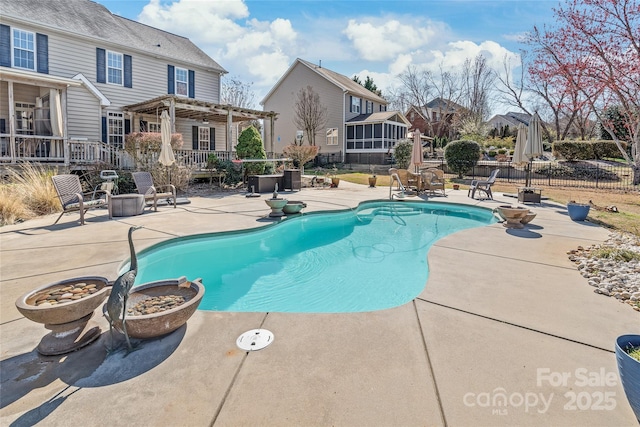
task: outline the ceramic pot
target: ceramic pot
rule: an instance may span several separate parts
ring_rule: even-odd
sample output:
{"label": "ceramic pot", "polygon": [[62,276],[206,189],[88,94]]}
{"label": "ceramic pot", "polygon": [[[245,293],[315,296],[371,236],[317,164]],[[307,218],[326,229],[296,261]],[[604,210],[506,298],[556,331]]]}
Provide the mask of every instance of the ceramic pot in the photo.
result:
{"label": "ceramic pot", "polygon": [[573,221],[584,221],[587,217],[590,209],[590,205],[586,204],[576,203],[568,203],[567,208],[569,216]]}
{"label": "ceramic pot", "polygon": [[629,355],[625,350],[629,346],[637,347],[640,346],[640,335],[624,335],[617,338],[615,349],[619,375],[628,401],[638,421],[640,422],[640,362]]}

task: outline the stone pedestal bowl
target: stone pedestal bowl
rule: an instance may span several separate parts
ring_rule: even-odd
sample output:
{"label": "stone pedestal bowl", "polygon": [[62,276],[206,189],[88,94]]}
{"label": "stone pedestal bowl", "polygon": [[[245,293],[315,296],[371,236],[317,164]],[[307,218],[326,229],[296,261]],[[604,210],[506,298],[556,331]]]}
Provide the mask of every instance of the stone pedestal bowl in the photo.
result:
{"label": "stone pedestal bowl", "polygon": [[278,198],[265,199],[266,204],[271,208],[271,212],[269,213],[269,217],[280,217],[284,215],[283,208],[288,204],[288,199]]}
{"label": "stone pedestal bowl", "polygon": [[499,216],[505,220],[503,224],[504,227],[509,228],[520,229],[525,227],[520,221],[530,212],[527,208],[516,206],[505,205],[501,205],[495,209]]}
{"label": "stone pedestal bowl", "polygon": [[283,212],[288,215],[293,214],[298,214],[303,208],[307,207],[307,204],[301,201],[288,201],[286,205],[283,208]]}
{"label": "stone pedestal bowl", "polygon": [[[130,338],[147,339],[161,336],[171,333],[186,323],[196,310],[204,295],[205,289],[199,278],[190,282],[183,278],[151,282],[134,287],[130,292],[127,303],[126,327]],[[180,296],[184,298],[185,302],[172,308],[150,314],[132,315],[130,310],[142,301],[161,296]],[[105,303],[104,312],[108,319]],[[121,325],[116,324],[121,331]]]}
{"label": "stone pedestal bowl", "polygon": [[[40,287],[23,295],[16,300],[15,305],[19,312],[27,318],[35,322],[44,324],[45,328],[52,331],[43,337],[36,350],[43,355],[59,355],[74,351],[91,343],[100,336],[102,330],[96,325],[90,325],[89,322],[95,310],[104,301],[111,291],[108,280],[104,277],[89,276],[69,279]],[[57,301],[53,304],[41,301]],[[75,289],[87,291],[74,292]],[[70,299],[78,295],[79,299]],[[96,289],[90,293],[88,289]]]}

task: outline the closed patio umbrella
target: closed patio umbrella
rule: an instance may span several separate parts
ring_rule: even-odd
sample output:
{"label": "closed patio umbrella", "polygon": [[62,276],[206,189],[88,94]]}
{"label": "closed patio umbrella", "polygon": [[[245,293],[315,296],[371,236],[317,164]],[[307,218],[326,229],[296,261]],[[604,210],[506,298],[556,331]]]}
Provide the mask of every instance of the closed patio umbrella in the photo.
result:
{"label": "closed patio umbrella", "polygon": [[419,168],[423,161],[423,149],[420,136],[420,132],[417,128],[413,134],[413,146],[412,148],[410,164],[414,166],[416,172],[418,172]]}
{"label": "closed patio umbrella", "polygon": [[524,166],[528,162],[528,158],[524,157],[524,151],[526,143],[527,135],[527,127],[521,122],[518,127],[517,134],[516,142],[512,159],[512,163],[517,166]]}
{"label": "closed patio umbrella", "polygon": [[[158,159],[159,163],[168,168],[170,166],[175,163],[175,159],[173,151],[171,145],[171,127],[170,118],[166,110],[163,110],[161,117],[161,142],[162,142],[160,154]],[[168,179],[170,184],[169,169],[167,169]]]}
{"label": "closed patio umbrella", "polygon": [[533,158],[540,156],[543,152],[542,139],[540,125],[540,118],[537,112],[535,112],[529,124],[529,130],[528,128],[526,143],[523,154],[527,158],[529,162],[526,186],[530,186],[532,163]]}

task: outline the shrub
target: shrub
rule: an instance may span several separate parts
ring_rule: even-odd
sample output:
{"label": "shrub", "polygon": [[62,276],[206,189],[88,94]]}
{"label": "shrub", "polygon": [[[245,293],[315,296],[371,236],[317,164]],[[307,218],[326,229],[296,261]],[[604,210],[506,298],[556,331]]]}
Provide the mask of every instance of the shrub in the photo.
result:
{"label": "shrub", "polygon": [[0,185],[0,225],[11,224],[38,216],[60,211],[61,209],[51,178],[55,174],[54,170],[37,165],[24,163],[18,171],[10,170],[7,183]]}
{"label": "shrub", "polygon": [[[161,134],[152,132],[136,132],[125,135],[125,151],[135,159],[136,163],[140,163],[140,169],[145,170],[153,164],[157,162],[157,156],[160,153],[162,144],[161,139]],[[176,133],[171,135],[171,139],[170,143],[173,150],[181,149],[184,143],[182,138],[182,134]]]}
{"label": "shrub", "polygon": [[467,172],[477,164],[480,154],[480,147],[477,142],[470,140],[459,140],[448,143],[444,152],[445,160],[449,169],[458,174],[458,178],[463,178],[463,174]]}
{"label": "shrub", "polygon": [[488,151],[488,156],[491,157],[495,157],[497,155],[497,151],[493,150],[489,150],[491,151]]}
{"label": "shrub", "polygon": [[225,172],[225,176],[224,180],[226,184],[231,185],[235,185],[243,180],[242,171],[242,166],[233,162],[229,160],[219,162],[219,170]]}
{"label": "shrub", "polygon": [[319,150],[319,146],[302,145],[290,144],[292,145],[285,146],[283,150],[283,154],[287,157],[292,159],[294,167],[299,168],[303,168],[305,164],[309,162],[314,159],[317,155]]}
{"label": "shrub", "polygon": [[394,157],[396,161],[397,165],[399,169],[407,169],[411,158],[411,154],[413,143],[407,140],[404,140],[396,145],[394,149]]}
{"label": "shrub", "polygon": [[[554,155],[561,157],[569,161],[585,160],[611,158],[622,158],[622,155],[614,141],[599,140],[597,141],[557,141],[553,143],[553,149]],[[627,143],[621,142],[624,149],[627,150]]]}
{"label": "shrub", "polygon": [[[236,147],[236,154],[239,159],[266,159],[266,154],[260,134],[255,127],[251,126],[244,130],[243,130],[238,138],[238,143]],[[248,162],[244,166],[245,175],[263,174],[267,162]]]}
{"label": "shrub", "polygon": [[[596,159],[613,158],[623,158],[622,154],[617,146],[614,141],[599,140],[599,141],[592,141],[593,151],[594,155]],[[622,148],[627,149],[627,144],[621,141]]]}

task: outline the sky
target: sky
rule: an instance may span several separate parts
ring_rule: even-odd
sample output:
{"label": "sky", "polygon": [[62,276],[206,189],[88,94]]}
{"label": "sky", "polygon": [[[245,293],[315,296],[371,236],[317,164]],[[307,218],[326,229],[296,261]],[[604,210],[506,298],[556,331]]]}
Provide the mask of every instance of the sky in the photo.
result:
{"label": "sky", "polygon": [[106,6],[112,13],[189,38],[193,42],[228,71],[227,77],[236,78],[250,85],[257,98],[255,107],[298,57],[350,77],[357,75],[363,80],[369,75],[382,92],[398,84],[397,76],[410,65],[427,69],[457,69],[468,59],[482,53],[496,70],[501,70],[505,55],[517,67],[522,36],[536,25],[540,26],[553,20],[552,8],[558,5],[558,0],[398,0],[376,1],[357,0],[343,1],[324,0],[320,1],[302,0],[279,1],[263,0],[93,0]]}

